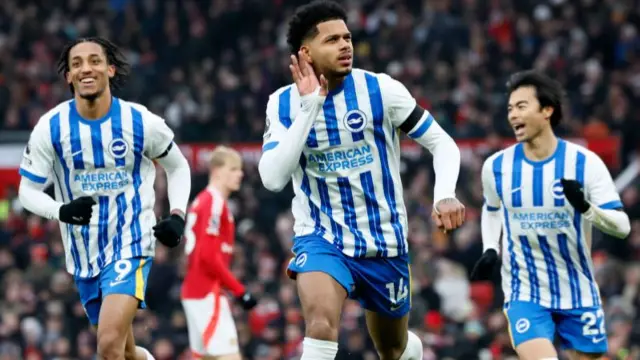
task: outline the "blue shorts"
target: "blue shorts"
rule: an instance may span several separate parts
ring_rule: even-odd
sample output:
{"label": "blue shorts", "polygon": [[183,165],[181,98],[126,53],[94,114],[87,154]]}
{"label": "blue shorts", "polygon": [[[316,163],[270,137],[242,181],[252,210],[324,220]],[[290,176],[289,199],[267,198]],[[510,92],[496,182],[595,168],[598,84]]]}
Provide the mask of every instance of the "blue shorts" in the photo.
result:
{"label": "blue shorts", "polygon": [[76,278],[75,281],[83,307],[92,325],[98,324],[100,310],[103,298],[111,294],[123,294],[132,296],[140,301],[139,308],[146,308],[144,297],[146,289],[148,275],[153,261],[153,257],[140,257],[138,258],[124,259],[113,262],[108,265],[102,270],[98,276],[91,278]]}
{"label": "blue shorts", "polygon": [[323,238],[316,235],[309,235],[295,238],[294,242],[293,251],[296,256],[291,260],[287,271],[290,277],[295,278],[296,273],[319,271],[327,274],[334,278],[347,291],[349,298],[359,301],[363,308],[393,318],[400,318],[407,314],[411,308],[410,267],[407,255],[390,258],[352,258],[345,255],[332,244]]}
{"label": "blue shorts", "polygon": [[599,306],[565,310],[546,308],[531,302],[515,301],[504,304],[504,310],[509,326],[509,330],[514,348],[529,340],[540,338],[548,339],[553,343],[557,334],[563,348],[570,349],[589,354],[599,354],[608,352],[608,343],[603,309]]}

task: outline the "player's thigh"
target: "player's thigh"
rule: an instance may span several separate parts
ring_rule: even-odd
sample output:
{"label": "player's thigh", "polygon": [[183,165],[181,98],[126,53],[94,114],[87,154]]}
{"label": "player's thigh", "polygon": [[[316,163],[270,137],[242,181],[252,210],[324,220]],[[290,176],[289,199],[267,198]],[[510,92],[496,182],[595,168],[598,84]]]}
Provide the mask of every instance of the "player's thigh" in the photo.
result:
{"label": "player's thigh", "polygon": [[80,298],[81,303],[90,323],[93,327],[97,327],[99,319],[100,309],[102,302],[102,296],[100,286],[100,277],[95,277],[87,279],[78,278],[74,279]]}
{"label": "player's thigh", "polygon": [[144,301],[147,279],[152,262],[150,258],[134,258],[119,260],[108,265],[100,273],[100,288],[103,296],[98,325],[98,343],[124,343],[136,312],[139,307],[145,307]]}
{"label": "player's thigh", "polygon": [[573,359],[596,359],[600,357],[608,351],[608,345],[604,313],[602,307],[590,307],[586,308],[556,311],[557,331],[563,347],[570,350]]}
{"label": "player's thigh", "polygon": [[547,358],[553,358],[558,356],[553,344],[556,329],[551,310],[530,302],[513,301],[505,304],[504,311],[508,324],[508,328],[511,339],[512,345],[522,360],[535,360]]}
{"label": "player's thigh", "polygon": [[570,360],[599,360],[604,358],[602,354],[594,354],[584,353],[577,351],[573,350],[569,350],[567,351]]}
{"label": "player's thigh", "polygon": [[296,280],[298,293],[301,303],[306,325],[306,335],[314,338],[336,341],[342,305],[354,283],[345,256],[332,244],[319,236],[304,236],[295,239],[293,252],[297,255],[291,261],[287,270],[290,277]]}
{"label": "player's thigh", "polygon": [[212,304],[214,308],[212,317],[206,327],[203,334],[203,342],[205,351],[203,355],[216,357],[229,356],[234,356],[239,355],[240,351],[238,341],[238,335],[230,304],[225,296],[219,295],[210,297],[214,300]]}
{"label": "player's thigh", "polygon": [[399,256],[391,258],[353,259],[349,263],[355,278],[355,296],[366,311],[367,326],[371,337],[378,352],[383,359],[394,359],[404,351],[408,337],[408,315],[411,305],[411,276],[408,256]]}

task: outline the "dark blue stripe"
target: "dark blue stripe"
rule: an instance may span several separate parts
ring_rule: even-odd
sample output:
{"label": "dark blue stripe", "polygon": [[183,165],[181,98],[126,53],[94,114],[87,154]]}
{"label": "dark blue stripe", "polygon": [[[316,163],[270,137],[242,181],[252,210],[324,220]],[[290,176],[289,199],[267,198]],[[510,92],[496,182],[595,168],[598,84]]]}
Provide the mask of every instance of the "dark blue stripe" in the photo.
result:
{"label": "dark blue stripe", "polygon": [[273,141],[271,142],[265,143],[262,148],[262,151],[265,152],[273,149],[277,147],[279,143],[278,141]]}
{"label": "dark blue stripe", "polygon": [[99,196],[98,199],[99,211],[98,234],[98,245],[99,249],[98,254],[99,254],[98,261],[98,268],[102,270],[106,262],[106,256],[105,251],[109,241],[108,237],[109,219],[109,196]]}
{"label": "dark blue stripe", "polygon": [[568,246],[567,235],[563,233],[558,234],[558,241],[560,253],[566,265],[570,283],[572,304],[572,308],[581,307],[581,294],[577,271],[573,263],[573,259],[571,257]]}
{"label": "dark blue stripe", "polygon": [[122,251],[122,234],[123,228],[126,222],[125,213],[128,207],[127,202],[125,197],[125,193],[121,193],[116,196],[117,218],[116,235],[114,236],[112,245],[113,249],[112,263],[122,258],[121,249]]}
{"label": "dark blue stripe", "polygon": [[[112,102],[111,113],[112,137],[112,139],[123,139],[123,135],[121,115],[120,104],[118,99],[114,97]],[[126,157],[115,158],[115,163],[116,167],[124,167],[126,163]]]}
{"label": "dark blue stripe", "polygon": [[341,197],[341,201],[344,213],[344,217],[345,223],[353,234],[355,241],[355,248],[354,257],[364,256],[366,253],[366,241],[362,233],[358,228],[357,219],[351,185],[348,178],[339,176],[337,180]]}
{"label": "dark blue stripe", "polygon": [[83,152],[81,139],[80,132],[80,125],[79,127],[80,119],[72,102],[70,104],[69,122],[70,130],[70,136],[71,154],[73,154],[73,165],[75,170],[80,170],[85,168],[83,158]]}
{"label": "dark blue stripe", "polygon": [[[368,73],[365,75],[374,124],[374,134],[375,142],[380,158],[380,165],[382,173],[382,183],[385,199],[389,207],[391,217],[390,221],[393,228],[396,239],[398,251],[398,255],[404,255],[408,251],[405,247],[405,239],[403,235],[403,231],[395,198],[394,179],[391,173],[388,160],[387,147],[384,131],[384,113],[383,102],[378,80],[375,76]],[[387,256],[387,246],[383,238],[384,256]],[[400,178],[398,173],[395,178]]]}
{"label": "dark blue stripe", "polygon": [[[558,140],[558,148],[556,152],[555,159],[555,171],[554,180],[558,183],[564,177],[565,163],[566,147],[566,143],[562,140]],[[564,200],[564,196],[560,194],[554,195],[554,205],[557,207],[563,207],[565,204]]]}
{"label": "dark blue stripe", "polygon": [[[347,108],[347,112],[350,111],[359,109],[353,74],[349,74],[344,81],[344,92],[345,100]],[[352,139],[354,142],[359,141],[364,139],[364,129],[357,132],[352,133]]]}
{"label": "dark blue stripe", "polygon": [[[593,304],[593,306],[599,306],[599,302],[597,290],[595,286],[595,281],[591,273],[582,240],[581,224],[582,220],[582,215],[576,211],[574,213],[574,225],[576,232],[577,249],[583,274],[586,276],[590,284],[590,288]],[[584,179],[585,175],[585,169],[586,157],[582,152],[578,152],[576,160],[576,180],[584,187],[585,183]]]}
{"label": "dark blue stripe", "polygon": [[543,171],[544,165],[540,163],[533,164],[533,203],[534,207],[542,207],[544,204],[544,186],[543,188],[544,176]]}
{"label": "dark blue stripe", "polygon": [[386,256],[385,251],[383,233],[381,225],[379,209],[379,205],[375,195],[374,182],[370,171],[365,172],[360,174],[361,185],[363,190],[369,223],[369,230],[370,230],[375,242],[377,251],[376,256],[381,257]]}
{"label": "dark blue stripe", "polygon": [[551,307],[555,309],[560,307],[560,295],[559,278],[557,268],[550,245],[546,236],[540,236],[539,234],[538,239],[547,269],[547,273],[549,280],[550,287]]}
{"label": "dark blue stripe", "polygon": [[489,205],[486,205],[486,209],[489,211],[494,212],[500,210],[500,208],[498,207],[493,207]]}
{"label": "dark blue stripe", "polygon": [[523,189],[521,188],[522,184],[522,165],[524,157],[524,153],[522,148],[522,144],[518,144],[515,149],[514,154],[513,162],[511,195],[512,197],[512,207],[517,208],[522,207],[522,193]]}
{"label": "dark blue stripe", "polygon": [[142,210],[141,206],[140,187],[142,182],[140,170],[142,158],[144,151],[144,127],[141,113],[133,107],[131,109],[133,122],[134,162],[133,173],[132,173],[134,189],[134,196],[132,200],[132,210],[133,210],[131,227],[132,245],[132,249],[133,257],[137,257],[142,255],[142,250],[141,246],[142,236],[140,224],[140,215]]}
{"label": "dark blue stripe", "polygon": [[[83,156],[84,148],[83,150],[82,138],[80,132],[80,123],[81,119],[77,111],[73,102],[71,102],[69,116],[70,136],[71,152],[73,160],[73,165],[75,170],[83,170],[85,167]],[[83,243],[85,250],[85,255],[87,262],[89,277],[92,277],[93,273],[93,267],[91,263],[89,247],[90,246],[89,229],[89,225],[81,225],[81,232]],[[92,129],[99,126],[91,126]]]}
{"label": "dark blue stripe", "polygon": [[[503,213],[506,231],[507,245],[507,250],[509,254],[511,273],[511,289],[512,291],[510,301],[518,300],[520,286],[519,273],[519,269],[514,248],[514,242],[511,235],[508,212],[506,206],[503,206]],[[502,167],[504,155],[502,153],[494,159],[492,166],[495,181],[496,191],[502,203],[504,204],[504,199],[502,179]]]}
{"label": "dark blue stripe", "polygon": [[94,167],[98,169],[99,168],[105,168],[105,162],[103,149],[101,127],[98,125],[95,126],[90,126],[91,134],[91,138],[93,154],[93,159]]}
{"label": "dark blue stripe", "polygon": [[415,131],[409,134],[410,137],[414,139],[420,138],[430,127],[434,121],[434,117],[429,113],[428,117],[425,119]]}
{"label": "dark blue stripe", "polygon": [[332,234],[334,238],[334,243],[341,251],[344,249],[342,227],[338,224],[337,224],[333,218],[333,214],[329,192],[327,184],[326,179],[322,178],[316,178],[316,181],[320,198],[321,206],[321,211],[329,218]]}
{"label": "dark blue stripe", "polygon": [[537,269],[534,260],[532,249],[528,239],[526,235],[520,235],[519,238],[522,248],[524,258],[529,276],[531,299],[533,303],[540,304],[540,288],[539,279],[537,273]]}
{"label": "dark blue stripe", "polygon": [[611,201],[598,206],[599,208],[607,210],[608,209],[623,209],[624,207],[621,201],[619,200],[613,200],[615,201]]}
{"label": "dark blue stripe", "polygon": [[[68,201],[72,201],[74,199],[70,184],[70,170],[67,165],[61,143],[60,114],[58,113],[51,118],[50,123],[50,131],[52,144],[58,156],[58,159],[63,169],[63,175]],[[73,230],[73,226],[67,223],[67,232],[70,238],[70,250],[75,266],[74,277],[79,277],[81,269],[80,256],[77,246],[75,236]],[[63,239],[61,240],[65,241],[68,239]]]}
{"label": "dark blue stripe", "polygon": [[291,125],[292,121],[291,122],[290,111],[291,91],[291,87],[289,87],[280,94],[278,104],[279,120],[284,127],[288,129]]}
{"label": "dark blue stripe", "polygon": [[309,178],[306,172],[306,159],[304,155],[302,155],[299,162],[303,175],[301,185],[301,189],[307,197],[309,204],[311,217],[314,222],[314,233],[320,235],[324,235],[324,229],[322,226],[320,216],[320,211],[318,207],[314,204],[311,198],[311,191]]}
{"label": "dark blue stripe", "polygon": [[43,184],[46,182],[47,178],[36,175],[22,168],[19,169],[19,174],[24,177],[36,183]]}
{"label": "dark blue stripe", "polygon": [[329,144],[333,146],[340,145],[341,143],[340,135],[334,102],[333,96],[327,96],[327,97],[323,105],[323,109],[327,133],[329,141]]}

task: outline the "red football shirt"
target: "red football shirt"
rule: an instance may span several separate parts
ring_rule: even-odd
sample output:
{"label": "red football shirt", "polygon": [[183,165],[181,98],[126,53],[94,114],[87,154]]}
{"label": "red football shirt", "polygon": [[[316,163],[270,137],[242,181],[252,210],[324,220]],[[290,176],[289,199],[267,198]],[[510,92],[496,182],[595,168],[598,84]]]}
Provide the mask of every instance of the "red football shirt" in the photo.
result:
{"label": "red football shirt", "polygon": [[235,225],[233,216],[228,207],[226,199],[215,188],[209,187],[198,194],[187,212],[185,228],[185,252],[187,256],[187,272],[182,286],[181,297],[185,299],[202,299],[212,292],[217,292],[221,288],[227,289],[235,296],[240,296],[244,294],[245,288],[235,277],[229,268],[233,255],[233,247],[235,239]]}

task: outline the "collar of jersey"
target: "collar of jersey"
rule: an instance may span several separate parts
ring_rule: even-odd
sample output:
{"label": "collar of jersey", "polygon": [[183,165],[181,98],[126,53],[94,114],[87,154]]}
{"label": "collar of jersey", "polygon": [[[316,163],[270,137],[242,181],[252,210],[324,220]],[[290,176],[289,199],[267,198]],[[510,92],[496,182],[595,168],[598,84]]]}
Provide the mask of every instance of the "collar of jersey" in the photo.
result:
{"label": "collar of jersey", "polygon": [[520,153],[523,160],[533,166],[540,166],[545,164],[551,161],[557,157],[561,151],[561,148],[565,146],[563,140],[557,137],[557,144],[553,154],[545,159],[537,161],[527,158],[524,152],[523,145],[522,143],[517,143],[515,151]]}
{"label": "collar of jersey", "polygon": [[114,112],[119,111],[119,103],[117,97],[112,97],[109,111],[102,117],[98,119],[86,119],[81,116],[77,110],[76,105],[75,99],[71,101],[70,106],[70,110],[71,114],[70,115],[77,118],[79,122],[92,126],[99,125],[110,118]]}

